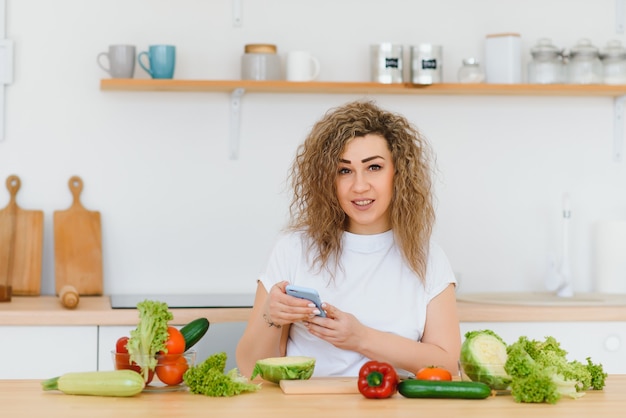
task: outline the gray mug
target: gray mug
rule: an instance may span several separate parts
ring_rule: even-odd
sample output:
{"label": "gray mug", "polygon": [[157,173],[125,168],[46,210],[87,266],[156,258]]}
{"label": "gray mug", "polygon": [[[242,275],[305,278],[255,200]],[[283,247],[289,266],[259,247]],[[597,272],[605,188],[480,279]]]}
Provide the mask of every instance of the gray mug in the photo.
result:
{"label": "gray mug", "polygon": [[[97,64],[113,78],[133,78],[135,65],[136,49],[134,45],[110,45],[108,51],[109,52],[101,52],[97,57]],[[103,65],[102,58],[106,57],[109,65],[108,66]]]}

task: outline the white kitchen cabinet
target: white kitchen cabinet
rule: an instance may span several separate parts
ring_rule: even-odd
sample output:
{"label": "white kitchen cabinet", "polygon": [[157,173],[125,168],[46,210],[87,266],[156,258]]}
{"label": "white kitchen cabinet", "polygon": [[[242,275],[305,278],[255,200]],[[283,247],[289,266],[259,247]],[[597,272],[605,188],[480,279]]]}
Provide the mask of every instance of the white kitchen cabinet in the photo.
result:
{"label": "white kitchen cabinet", "polygon": [[492,330],[502,337],[507,344],[511,344],[521,336],[526,336],[532,339],[542,340],[548,336],[552,336],[560,342],[562,348],[567,351],[569,360],[578,360],[582,362],[589,356],[594,363],[601,363],[608,374],[626,374],[626,322],[615,322],[465,322],[461,323],[461,331],[463,338],[466,332],[476,330],[488,329]]}
{"label": "white kitchen cabinet", "polygon": [[[197,352],[196,362],[200,362],[204,360],[212,354],[223,351],[227,353],[227,358],[226,370],[236,367],[235,354],[236,346],[246,326],[246,322],[225,322],[221,323],[211,323],[208,332],[194,347]],[[133,326],[100,326],[98,340],[98,370],[113,370],[113,364],[111,350],[115,350],[115,344],[118,339],[123,336],[130,336],[130,331],[136,328]]]}
{"label": "white kitchen cabinet", "polygon": [[54,377],[68,372],[93,371],[97,369],[97,326],[9,326],[0,326],[0,332],[4,343],[0,345],[0,379],[44,379]]}

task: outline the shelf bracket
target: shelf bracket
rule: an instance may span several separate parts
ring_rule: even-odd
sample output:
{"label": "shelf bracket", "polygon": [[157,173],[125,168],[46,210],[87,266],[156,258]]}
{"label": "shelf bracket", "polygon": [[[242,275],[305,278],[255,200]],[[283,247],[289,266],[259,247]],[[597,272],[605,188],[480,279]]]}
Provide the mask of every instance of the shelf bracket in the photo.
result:
{"label": "shelf bracket", "polygon": [[626,0],[616,0],[615,5],[616,33],[624,33],[625,26],[626,10]]}
{"label": "shelf bracket", "polygon": [[5,39],[6,33],[6,0],[0,0],[0,143],[5,139],[5,117],[6,113],[5,108],[5,93],[6,85],[13,83],[13,41]]}
{"label": "shelf bracket", "polygon": [[624,103],[626,100],[626,96],[619,96],[614,99],[614,127],[613,150],[613,160],[616,162],[620,162],[622,159],[623,150],[624,130]]}
{"label": "shelf bracket", "polygon": [[246,90],[242,88],[237,88],[231,93],[230,108],[230,155],[230,159],[236,160],[238,157],[239,149],[240,131],[241,109],[241,100]]}
{"label": "shelf bracket", "polygon": [[232,11],[233,27],[242,27],[242,0],[231,0],[232,2]]}

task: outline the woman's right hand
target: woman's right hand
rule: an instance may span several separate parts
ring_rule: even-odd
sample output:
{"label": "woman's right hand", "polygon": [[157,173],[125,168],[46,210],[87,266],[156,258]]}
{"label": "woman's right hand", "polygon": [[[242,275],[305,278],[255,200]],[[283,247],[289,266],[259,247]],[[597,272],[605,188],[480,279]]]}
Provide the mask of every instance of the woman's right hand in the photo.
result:
{"label": "woman's right hand", "polygon": [[264,311],[266,322],[281,326],[284,325],[307,320],[316,315],[317,309],[314,304],[307,300],[288,295],[286,293],[286,287],[290,282],[283,281],[276,284],[270,288],[265,304]]}

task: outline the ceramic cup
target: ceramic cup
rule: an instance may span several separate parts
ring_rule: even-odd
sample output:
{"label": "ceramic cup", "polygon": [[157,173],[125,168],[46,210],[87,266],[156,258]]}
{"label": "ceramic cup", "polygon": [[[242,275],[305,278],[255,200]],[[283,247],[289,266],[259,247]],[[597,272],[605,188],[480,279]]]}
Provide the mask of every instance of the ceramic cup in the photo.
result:
{"label": "ceramic cup", "polygon": [[[172,79],[174,74],[175,66],[175,60],[176,50],[175,46],[169,45],[151,45],[147,51],[140,52],[137,58],[139,65],[154,79]],[[148,67],[142,61],[144,55],[148,61]]]}
{"label": "ceramic cup", "polygon": [[[136,48],[132,45],[110,45],[107,52],[102,52],[97,55],[97,64],[113,78],[132,78],[134,74],[135,64],[135,58]],[[104,64],[108,62],[108,66]]]}
{"label": "ceramic cup", "polygon": [[315,79],[318,77],[320,70],[320,64],[318,59],[311,55],[311,53],[307,51],[292,51],[287,54],[286,64],[287,70],[287,81],[310,81]]}

